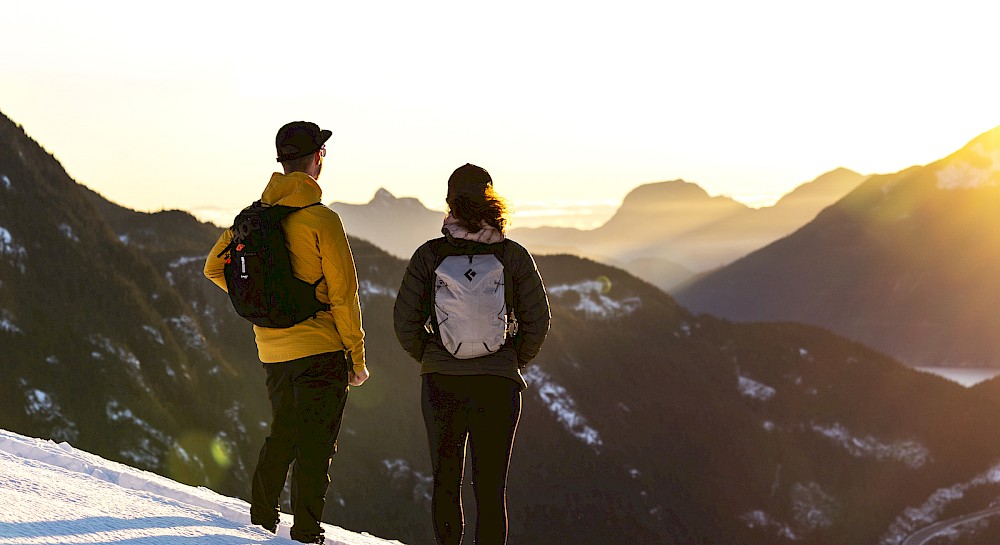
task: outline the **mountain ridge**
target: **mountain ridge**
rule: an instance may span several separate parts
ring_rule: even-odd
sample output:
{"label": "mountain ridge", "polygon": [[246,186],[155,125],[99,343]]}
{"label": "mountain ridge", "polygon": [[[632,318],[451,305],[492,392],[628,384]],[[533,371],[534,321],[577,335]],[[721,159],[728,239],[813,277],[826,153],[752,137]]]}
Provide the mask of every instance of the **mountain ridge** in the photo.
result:
{"label": "mountain ridge", "polygon": [[[754,209],[725,196],[711,196],[697,184],[681,180],[642,184],[627,194],[617,212],[602,225],[590,230],[565,227],[512,228],[510,235],[536,254],[570,253],[621,267],[665,290],[671,290],[700,273],[728,263],[801,227],[823,208],[833,203],[860,183],[866,177],[846,168],[837,168],[797,187],[772,206]],[[369,203],[359,205],[331,202],[329,206],[341,214],[350,234],[369,240],[398,257],[406,258],[422,241],[439,235],[442,213],[427,209],[415,199],[398,199],[381,187]]]}
{"label": "mountain ridge", "polygon": [[1000,127],[974,138],[965,147],[937,161],[891,174],[874,176],[795,233],[702,278],[676,293],[679,300],[694,310],[739,320],[794,320],[822,326],[890,353],[912,365],[1000,367],[1000,347],[991,332],[1000,325],[990,302],[1000,295],[1000,283],[984,272],[1000,267],[1000,223],[997,219],[1000,204]]}

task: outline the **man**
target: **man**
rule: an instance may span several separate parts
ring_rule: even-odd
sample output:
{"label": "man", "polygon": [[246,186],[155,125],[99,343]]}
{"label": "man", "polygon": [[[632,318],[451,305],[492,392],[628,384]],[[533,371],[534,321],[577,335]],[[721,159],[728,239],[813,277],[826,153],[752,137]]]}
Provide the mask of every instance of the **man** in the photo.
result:
{"label": "man", "polygon": [[[330,479],[328,472],[336,446],[350,384],[358,387],[368,379],[356,269],[340,216],[325,206],[312,206],[294,212],[282,221],[294,275],[316,285],[316,299],[330,307],[289,328],[253,327],[260,360],[263,364],[272,412],[271,431],[260,452],[252,484],[251,521],[274,533],[277,528],[279,499],[289,467],[294,460],[291,495],[294,523],[290,537],[302,543],[322,543],[324,538],[320,523]],[[326,153],[325,144],[332,133],[311,122],[296,121],[283,126],[276,135],[277,158],[285,173],[273,173],[260,199],[264,204],[304,207],[321,201],[322,191],[317,183]],[[219,256],[232,240],[232,231],[225,231],[209,254],[204,269],[205,275],[226,291],[225,256]]]}

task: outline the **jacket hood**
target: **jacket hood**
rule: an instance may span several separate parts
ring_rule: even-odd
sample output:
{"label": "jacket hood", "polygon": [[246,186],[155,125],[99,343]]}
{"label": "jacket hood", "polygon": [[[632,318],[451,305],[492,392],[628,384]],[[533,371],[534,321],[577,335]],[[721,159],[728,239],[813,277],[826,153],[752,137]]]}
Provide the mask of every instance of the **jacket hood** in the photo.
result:
{"label": "jacket hood", "polygon": [[312,177],[302,172],[294,172],[287,174],[275,172],[263,192],[261,198],[264,203],[271,205],[280,205],[298,207],[307,206],[321,201],[322,195],[322,189]]}
{"label": "jacket hood", "polygon": [[504,233],[483,221],[481,224],[481,229],[473,233],[463,226],[455,219],[453,215],[449,214],[444,221],[442,232],[449,240],[456,239],[469,240],[475,242],[486,244],[492,244],[501,242],[506,239]]}

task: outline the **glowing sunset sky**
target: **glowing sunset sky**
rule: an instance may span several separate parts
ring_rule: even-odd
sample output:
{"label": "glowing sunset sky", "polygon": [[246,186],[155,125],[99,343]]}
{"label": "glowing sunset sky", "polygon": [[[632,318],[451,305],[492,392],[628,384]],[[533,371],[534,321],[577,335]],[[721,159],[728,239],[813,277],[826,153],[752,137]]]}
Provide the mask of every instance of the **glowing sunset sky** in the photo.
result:
{"label": "glowing sunset sky", "polygon": [[1000,27],[988,0],[921,3],[898,1],[686,1],[322,2],[72,2],[0,0],[0,109],[60,160],[72,177],[114,201],[137,210],[185,209],[204,219],[227,218],[257,196],[275,169],[273,135],[284,122],[307,118],[334,132],[323,174],[324,201],[367,202],[379,187],[441,209],[447,176],[465,161],[486,167],[517,210],[539,202],[617,203],[638,184],[681,178],[749,203],[768,201],[840,165],[864,173],[890,172],[939,159],[1000,122]]}

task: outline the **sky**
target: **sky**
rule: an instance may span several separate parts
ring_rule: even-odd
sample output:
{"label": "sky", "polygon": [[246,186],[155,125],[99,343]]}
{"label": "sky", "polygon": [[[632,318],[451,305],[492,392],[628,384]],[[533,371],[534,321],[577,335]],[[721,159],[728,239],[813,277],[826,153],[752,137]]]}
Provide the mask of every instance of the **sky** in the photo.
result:
{"label": "sky", "polygon": [[[245,501],[223,496],[203,487],[192,487],[79,450],[66,443],[28,437],[0,429],[0,505],[0,545],[155,543],[159,545],[294,545],[288,534],[293,519],[282,513],[277,536],[249,523],[249,506]],[[398,541],[385,540],[366,533],[357,533],[323,523],[327,545],[400,545]]]}
{"label": "sky", "polygon": [[320,180],[326,202],[367,203],[381,186],[399,197],[417,197],[429,208],[442,209],[447,177],[467,161],[487,168],[516,213],[579,206],[613,209],[633,187],[680,178],[754,206],[772,204],[780,195],[835,168],[846,167],[865,174],[893,172],[940,159],[1000,122],[1000,35],[990,0],[917,3],[900,0],[759,0],[570,2],[551,0],[512,0],[500,3],[444,1],[297,2],[293,12],[273,4],[207,0],[159,2],[0,0],[0,109],[57,158],[73,178],[115,202],[142,211],[179,208],[223,224],[258,195],[276,165],[273,141],[278,127],[291,120],[311,120],[334,133]]}

